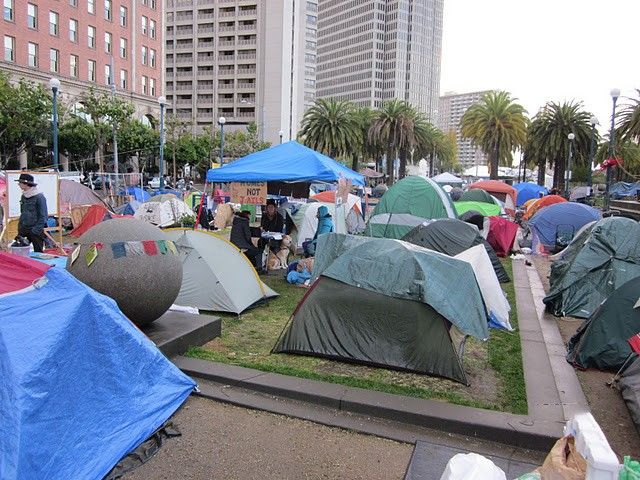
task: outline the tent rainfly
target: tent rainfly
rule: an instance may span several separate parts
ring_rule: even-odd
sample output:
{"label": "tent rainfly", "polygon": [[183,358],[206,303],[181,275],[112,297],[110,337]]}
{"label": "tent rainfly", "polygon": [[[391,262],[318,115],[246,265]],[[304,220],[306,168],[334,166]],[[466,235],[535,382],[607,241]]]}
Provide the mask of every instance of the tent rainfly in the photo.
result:
{"label": "tent rainfly", "polygon": [[503,182],[495,180],[486,180],[474,183],[469,186],[469,189],[482,189],[496,197],[501,201],[505,203],[505,208],[507,212],[514,215],[517,202],[517,190]]}
{"label": "tent rainfly", "polygon": [[[532,233],[532,245],[534,252],[538,252],[543,247],[548,250],[554,250],[558,243],[563,243],[568,244],[579,230],[588,223],[599,220],[602,215],[599,210],[587,205],[570,202],[563,202],[550,205],[541,209],[529,220],[528,224]],[[545,199],[544,198],[536,202],[537,203]]]}
{"label": "tent rainfly", "polygon": [[172,194],[163,194],[152,197],[146,202],[142,203],[134,213],[134,217],[160,227],[168,227],[179,223],[184,216],[193,216],[194,214],[187,204]]}

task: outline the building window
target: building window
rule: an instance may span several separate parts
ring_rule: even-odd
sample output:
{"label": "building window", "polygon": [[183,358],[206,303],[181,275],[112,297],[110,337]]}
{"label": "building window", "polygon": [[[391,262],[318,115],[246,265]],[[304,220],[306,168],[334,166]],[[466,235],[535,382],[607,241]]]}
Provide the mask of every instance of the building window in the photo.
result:
{"label": "building window", "polygon": [[69,2],[70,6],[75,7],[77,7],[77,0],[69,0]]}
{"label": "building window", "polygon": [[113,20],[112,19],[112,4],[111,0],[104,0],[104,11],[105,19],[109,21]]}
{"label": "building window", "polygon": [[147,65],[147,48],[146,46],[142,46],[141,51],[141,61],[142,65]]}
{"label": "building window", "polygon": [[38,45],[33,43],[28,43],[28,66],[31,67],[38,67]]}
{"label": "building window", "polygon": [[316,55],[314,54],[306,53],[305,56],[305,62],[311,63],[315,63],[316,61]]}
{"label": "building window", "polygon": [[112,81],[112,75],[111,66],[107,64],[104,69],[105,83],[107,85],[111,85]]}
{"label": "building window", "polygon": [[88,60],[88,75],[87,77],[89,81],[95,82],[96,80],[96,62],[93,60]]}
{"label": "building window", "polygon": [[70,19],[69,22],[69,40],[75,43],[77,43],[78,39],[78,32],[77,34],[78,26],[78,21],[74,19]]}
{"label": "building window", "polygon": [[59,51],[56,49],[50,49],[50,71],[53,72],[59,72]]}
{"label": "building window", "polygon": [[51,35],[57,36],[58,34],[58,21],[59,17],[57,12],[50,11],[49,16],[49,31]]}
{"label": "building window", "polygon": [[36,5],[29,3],[28,4],[28,27],[33,29],[37,29],[38,24],[37,19],[37,13],[38,9]]}
{"label": "building window", "polygon": [[78,56],[72,54],[71,56],[70,54],[70,76],[76,78],[78,77]]}
{"label": "building window", "polygon": [[155,39],[156,37],[156,23],[154,20],[150,20],[149,23],[149,35],[150,37]]}
{"label": "building window", "polygon": [[147,78],[146,76],[142,76],[141,81],[142,94],[146,95],[147,93]]}
{"label": "building window", "polygon": [[96,44],[96,40],[95,35],[96,37],[96,31],[95,27],[91,26],[88,26],[87,33],[88,31],[88,38],[87,43],[89,48],[95,48]]}
{"label": "building window", "polygon": [[155,79],[151,78],[149,80],[149,95],[153,97],[155,97],[156,93],[155,84]]}
{"label": "building window", "polygon": [[127,74],[126,70],[122,70],[121,68],[120,73],[120,85],[121,89],[126,90],[127,88]]}
{"label": "building window", "polygon": [[120,38],[120,57],[122,58],[126,58],[127,56],[127,40],[124,38]]}
{"label": "building window", "polygon": [[143,35],[147,35],[147,20],[148,20],[146,16],[142,16],[141,19],[141,32]]}
{"label": "building window", "polygon": [[306,15],[306,20],[308,24],[313,24],[314,26],[317,22],[317,16],[313,15]]}
{"label": "building window", "polygon": [[4,0],[3,4],[4,6],[3,12],[4,20],[13,21],[14,19],[14,5],[13,0]]}
{"label": "building window", "polygon": [[88,13],[93,14],[95,14],[95,0],[87,0],[87,7]]}
{"label": "building window", "polygon": [[150,0],[150,7],[155,10],[156,8],[157,4],[156,0]]}
{"label": "building window", "polygon": [[8,36],[4,36],[4,60],[10,62],[15,62],[15,38]]}
{"label": "building window", "polygon": [[154,49],[150,49],[149,52],[149,63],[150,67],[155,67],[156,65],[156,52]]}
{"label": "building window", "polygon": [[125,27],[127,26],[127,8],[123,6],[120,6],[120,26]]}
{"label": "building window", "polygon": [[105,52],[108,53],[112,53],[112,37],[111,33],[107,32],[106,31],[104,36],[105,44]]}

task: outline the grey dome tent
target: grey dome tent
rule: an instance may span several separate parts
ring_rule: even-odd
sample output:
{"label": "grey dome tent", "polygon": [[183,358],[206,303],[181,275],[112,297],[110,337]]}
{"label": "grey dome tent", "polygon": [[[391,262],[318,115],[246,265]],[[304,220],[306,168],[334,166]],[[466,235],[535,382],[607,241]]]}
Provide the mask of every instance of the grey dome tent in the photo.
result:
{"label": "grey dome tent", "polygon": [[[581,238],[561,259],[554,262],[551,269],[549,294],[543,299],[547,309],[558,316],[572,316],[580,318],[588,318],[602,302],[628,281],[634,279],[640,280],[640,223],[624,217],[610,217],[598,221],[593,227],[586,238]],[[584,243],[579,247],[583,239]]]}
{"label": "grey dome tent", "polygon": [[403,237],[401,240],[451,256],[454,256],[476,245],[482,244],[486,250],[498,279],[502,284],[510,281],[509,275],[504,268],[493,248],[480,234],[477,228],[470,224],[456,219],[438,219],[416,227]]}
{"label": "grey dome tent", "polygon": [[471,201],[495,204],[495,200],[493,198],[488,192],[479,188],[470,189],[465,191],[462,195],[459,201]]}
{"label": "grey dome tent", "polygon": [[273,352],[311,355],[376,366],[441,376],[467,384],[462,364],[462,357],[465,335],[471,335],[479,339],[488,338],[487,315],[473,269],[469,263],[398,240],[362,237],[330,233],[319,238],[313,275],[316,280],[296,308],[287,326],[273,348]]}
{"label": "grey dome tent", "polygon": [[631,348],[627,340],[640,331],[640,305],[636,306],[640,299],[640,277],[626,283],[615,291],[580,327],[568,343],[567,361],[581,368],[596,368],[604,370],[618,370],[632,352]]}

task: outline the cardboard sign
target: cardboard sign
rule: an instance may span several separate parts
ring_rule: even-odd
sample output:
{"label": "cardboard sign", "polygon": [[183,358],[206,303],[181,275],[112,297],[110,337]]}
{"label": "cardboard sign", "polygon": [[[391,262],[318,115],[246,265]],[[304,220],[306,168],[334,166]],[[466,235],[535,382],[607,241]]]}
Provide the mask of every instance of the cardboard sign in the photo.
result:
{"label": "cardboard sign", "polygon": [[231,182],[230,187],[231,203],[262,205],[266,204],[267,196],[267,182]]}

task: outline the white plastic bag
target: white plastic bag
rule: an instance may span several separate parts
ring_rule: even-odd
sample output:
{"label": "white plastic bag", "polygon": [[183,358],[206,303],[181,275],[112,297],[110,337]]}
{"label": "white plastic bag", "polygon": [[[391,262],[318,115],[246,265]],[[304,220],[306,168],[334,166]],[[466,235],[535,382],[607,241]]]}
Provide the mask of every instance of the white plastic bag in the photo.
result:
{"label": "white plastic bag", "polygon": [[490,460],[483,456],[475,453],[457,454],[449,460],[440,480],[506,480],[506,474]]}

